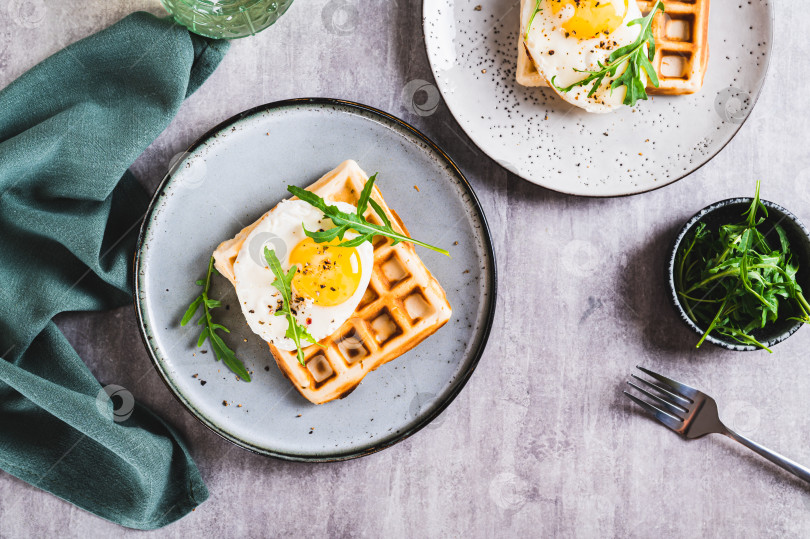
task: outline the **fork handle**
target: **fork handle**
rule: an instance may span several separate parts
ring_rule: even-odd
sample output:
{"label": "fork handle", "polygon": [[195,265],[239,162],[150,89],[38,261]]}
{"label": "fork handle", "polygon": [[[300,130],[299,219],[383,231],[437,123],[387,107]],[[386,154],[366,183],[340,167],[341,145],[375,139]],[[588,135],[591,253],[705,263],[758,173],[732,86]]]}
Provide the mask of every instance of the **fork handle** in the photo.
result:
{"label": "fork handle", "polygon": [[807,482],[810,483],[810,469],[803,466],[775,452],[768,449],[753,441],[726,428],[723,434],[744,445],[768,460]]}

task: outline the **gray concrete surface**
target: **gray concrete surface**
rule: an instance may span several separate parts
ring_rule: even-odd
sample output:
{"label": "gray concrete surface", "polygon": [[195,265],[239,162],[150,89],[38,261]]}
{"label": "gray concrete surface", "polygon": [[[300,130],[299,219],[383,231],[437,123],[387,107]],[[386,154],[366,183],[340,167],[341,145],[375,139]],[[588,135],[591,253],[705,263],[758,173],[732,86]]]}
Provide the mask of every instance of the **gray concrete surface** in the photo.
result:
{"label": "gray concrete surface", "polygon": [[[718,399],[723,417],[742,432],[802,462],[810,463],[810,416],[806,412],[810,374],[807,362],[808,328],[776,348],[776,353],[730,353],[708,346],[696,352],[693,335],[683,328],[665,299],[662,267],[669,239],[686,218],[709,202],[751,192],[755,178],[762,178],[764,195],[810,221],[810,153],[806,147],[808,70],[810,13],[787,0],[778,0],[774,58],[764,92],[748,124],[718,157],[687,179],[655,192],[629,198],[594,200],[566,197],[534,186],[504,171],[472,146],[442,103],[431,117],[409,114],[401,98],[402,88],[413,79],[432,80],[422,39],[419,1],[348,0],[360,11],[348,36],[328,33],[321,15],[328,0],[299,0],[277,26],[257,37],[237,42],[217,73],[182,109],[177,119],[136,164],[136,172],[151,189],[157,185],[171,157],[215,123],[251,106],[287,97],[330,96],[360,101],[405,118],[446,148],[476,188],[493,229],[500,269],[499,306],[488,350],[467,387],[433,427],[382,453],[346,463],[313,465],[273,461],[236,448],[204,428],[176,402],[154,372],[140,342],[132,309],[62,317],[59,323],[101,381],[122,385],[184,432],[212,496],[187,518],[151,535],[121,529],[0,472],[0,537],[71,535],[85,537],[128,536],[461,536],[658,537],[663,536],[810,537],[810,489],[741,447],[717,436],[687,443],[636,412],[621,396],[621,384],[636,363],[644,363],[706,390]],[[160,12],[158,0],[7,0],[0,4],[0,88],[61,47],[108,25],[137,8]],[[572,258],[585,255],[587,263],[572,267]]]}

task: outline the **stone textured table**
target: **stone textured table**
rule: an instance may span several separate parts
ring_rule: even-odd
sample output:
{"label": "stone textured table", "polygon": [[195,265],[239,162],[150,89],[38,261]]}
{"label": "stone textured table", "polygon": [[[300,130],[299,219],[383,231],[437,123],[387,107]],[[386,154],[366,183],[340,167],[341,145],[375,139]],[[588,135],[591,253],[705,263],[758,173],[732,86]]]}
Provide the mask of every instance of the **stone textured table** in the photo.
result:
{"label": "stone textured table", "polygon": [[[178,404],[155,373],[140,340],[132,307],[102,314],[61,316],[59,324],[102,383],[122,385],[184,433],[211,493],[210,499],[182,520],[154,534],[173,536],[508,536],[657,537],[661,536],[810,537],[810,489],[742,447],[720,436],[686,442],[638,413],[621,395],[622,383],[639,362],[705,389],[719,400],[722,415],[733,428],[806,464],[810,462],[808,328],[776,348],[776,353],[730,353],[711,346],[694,350],[695,336],[684,328],[667,302],[662,274],[667,245],[686,218],[711,201],[752,193],[755,177],[763,180],[763,196],[785,205],[810,223],[810,154],[806,144],[810,111],[807,105],[810,12],[787,0],[777,0],[775,48],[768,81],[754,113],[733,142],[714,160],[687,179],[658,191],[628,198],[593,200],[564,196],[536,187],[504,171],[473,146],[442,103],[431,116],[415,116],[402,98],[403,89],[412,80],[433,81],[422,39],[420,1],[348,0],[335,25],[329,17],[337,0],[298,0],[278,25],[254,38],[238,41],[214,76],[184,106],[176,120],[133,167],[148,189],[155,189],[171,159],[207,129],[243,109],[284,98],[307,96],[341,97],[381,108],[414,124],[450,152],[478,192],[493,231],[500,272],[498,311],[488,349],[464,391],[432,426],[386,451],[351,462],[313,465],[270,460],[239,449],[207,430]],[[138,9],[161,13],[158,0],[6,0],[0,4],[0,88],[50,54]],[[0,472],[0,538],[69,534],[83,537],[148,536],[112,525]]]}

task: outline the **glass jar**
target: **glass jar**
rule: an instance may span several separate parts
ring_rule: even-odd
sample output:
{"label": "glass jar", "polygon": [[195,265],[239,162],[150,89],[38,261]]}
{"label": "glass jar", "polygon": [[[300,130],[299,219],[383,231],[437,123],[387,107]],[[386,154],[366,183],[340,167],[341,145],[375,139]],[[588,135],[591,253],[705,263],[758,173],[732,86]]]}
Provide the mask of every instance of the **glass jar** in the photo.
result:
{"label": "glass jar", "polygon": [[293,0],[161,0],[164,6],[172,15],[175,21],[197,34],[213,38],[234,39],[253,35],[270,26],[287,11]]}

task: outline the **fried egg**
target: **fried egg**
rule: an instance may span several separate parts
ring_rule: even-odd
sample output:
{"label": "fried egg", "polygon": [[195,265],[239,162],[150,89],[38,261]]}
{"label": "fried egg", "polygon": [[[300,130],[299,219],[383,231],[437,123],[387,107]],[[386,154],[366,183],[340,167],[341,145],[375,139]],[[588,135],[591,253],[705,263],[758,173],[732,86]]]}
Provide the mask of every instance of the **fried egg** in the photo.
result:
{"label": "fried egg", "polygon": [[[564,88],[585,78],[588,74],[580,72],[599,70],[599,62],[606,64],[613,51],[635,42],[641,31],[641,25],[627,26],[631,21],[642,18],[642,14],[635,0],[541,0],[541,9],[534,17],[525,42],[527,50],[538,70],[548,83],[565,101],[591,112],[609,112],[623,106],[627,88],[621,86],[611,90],[609,85],[626,70],[626,65],[619,68],[613,77],[605,77],[593,96],[588,96],[592,84],[575,87],[567,92],[560,92],[554,87]],[[536,4],[534,0],[527,0],[524,4],[523,20],[528,22]],[[646,76],[642,71],[642,82],[646,84]]]}
{"label": "fried egg", "polygon": [[[299,200],[286,200],[264,215],[242,244],[234,264],[234,285],[242,311],[251,330],[265,340],[284,350],[295,350],[296,346],[293,340],[285,336],[288,325],[287,316],[276,316],[276,312],[282,307],[282,295],[272,284],[275,278],[264,257],[264,247],[274,250],[285,272],[294,264],[298,269],[292,281],[292,310],[297,320],[318,341],[330,335],[350,317],[360,302],[369,284],[373,266],[373,247],[369,241],[353,248],[338,247],[339,240],[318,244],[304,234],[304,225],[309,231],[325,230],[335,226],[321,212],[306,202]],[[331,202],[343,212],[356,213],[356,208],[349,203]],[[358,236],[350,232],[344,236],[344,241]]]}

